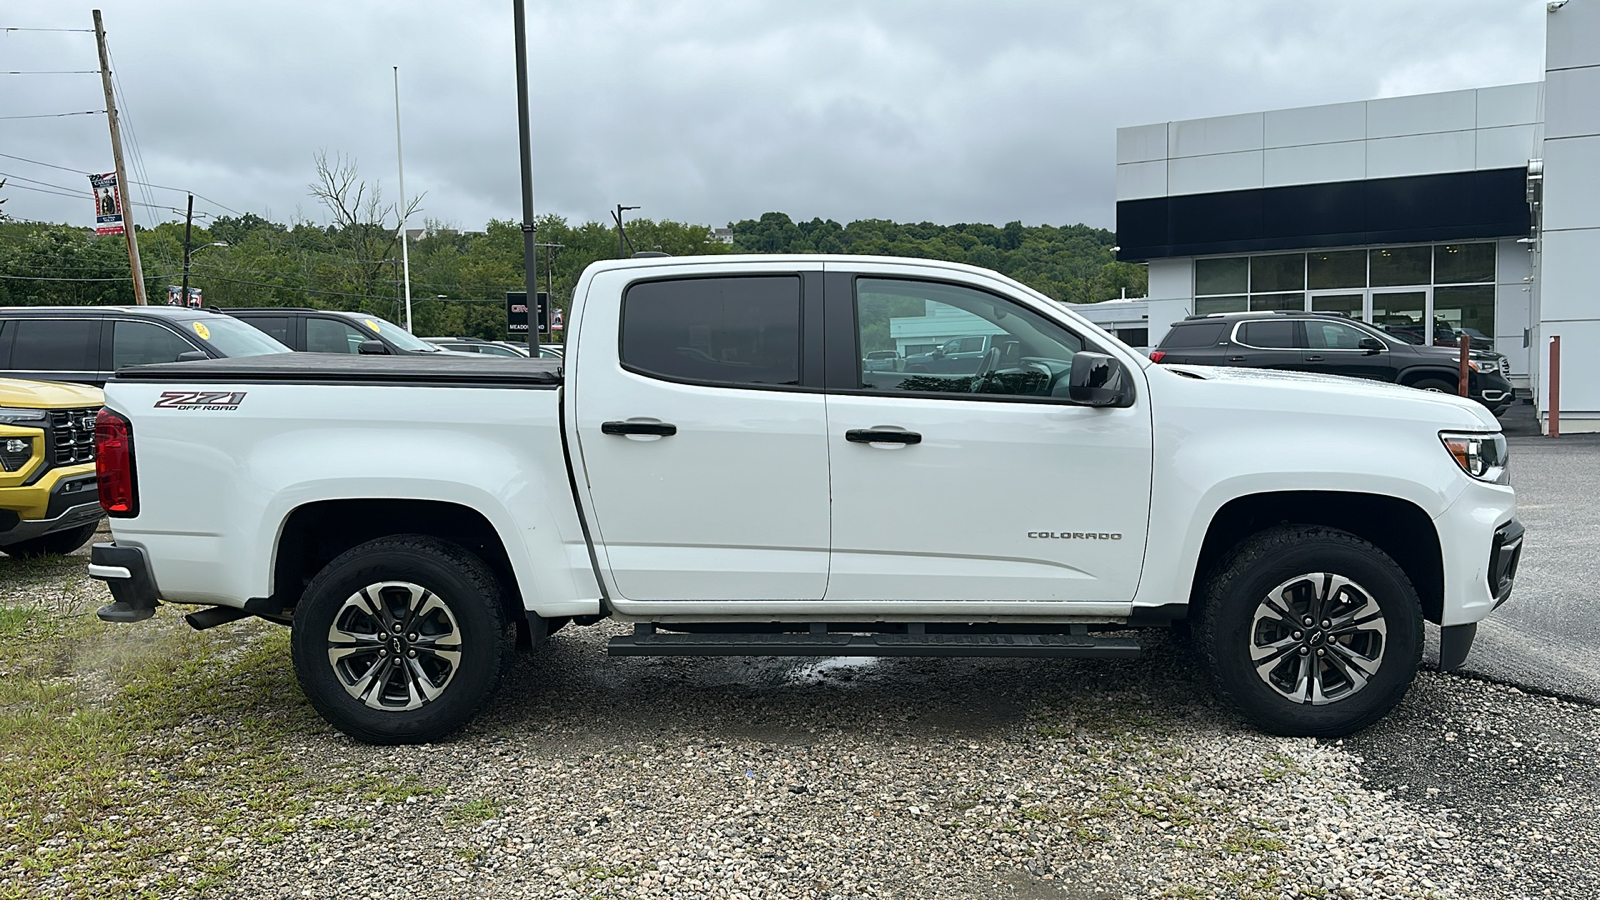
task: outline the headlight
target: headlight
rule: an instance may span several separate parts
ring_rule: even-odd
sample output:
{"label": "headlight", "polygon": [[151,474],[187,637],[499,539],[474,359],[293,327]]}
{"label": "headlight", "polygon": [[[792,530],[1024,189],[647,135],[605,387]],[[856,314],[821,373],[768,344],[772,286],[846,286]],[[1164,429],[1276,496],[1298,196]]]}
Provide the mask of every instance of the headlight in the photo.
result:
{"label": "headlight", "polygon": [[0,424],[6,424],[27,426],[36,425],[42,427],[46,421],[47,411],[40,409],[32,409],[0,407]]}
{"label": "headlight", "polygon": [[1483,481],[1501,484],[1509,484],[1507,443],[1502,433],[1483,434],[1440,432],[1440,439],[1460,468],[1471,477]]}

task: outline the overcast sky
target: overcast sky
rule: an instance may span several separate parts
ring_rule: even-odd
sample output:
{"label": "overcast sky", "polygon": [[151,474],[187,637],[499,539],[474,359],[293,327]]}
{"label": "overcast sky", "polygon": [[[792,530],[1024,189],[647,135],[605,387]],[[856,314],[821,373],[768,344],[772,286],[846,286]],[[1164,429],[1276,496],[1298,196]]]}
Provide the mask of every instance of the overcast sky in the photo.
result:
{"label": "overcast sky", "polygon": [[[1543,76],[1543,0],[854,0],[797,2],[528,0],[536,208],[578,221],[601,220],[616,202],[643,207],[634,215],[718,225],[779,209],[797,218],[1114,225],[1114,134],[1118,126],[1538,80]],[[116,72],[146,181],[198,192],[201,212],[252,211],[280,220],[326,218],[307,191],[318,149],[350,155],[391,197],[397,192],[392,67],[399,65],[407,192],[425,193],[420,214],[468,229],[520,215],[511,1],[101,0]],[[0,120],[0,153],[83,171],[113,169],[104,115]],[[16,217],[90,225],[93,211],[85,176],[0,156],[0,171],[12,177],[4,210]],[[0,75],[0,117],[104,109],[101,83],[95,75]],[[92,33],[0,31],[0,70],[94,70],[97,65]],[[0,0],[0,28],[90,28],[92,1]],[[181,208],[183,192],[151,190],[158,205]],[[24,188],[63,185],[82,196],[63,197]]]}

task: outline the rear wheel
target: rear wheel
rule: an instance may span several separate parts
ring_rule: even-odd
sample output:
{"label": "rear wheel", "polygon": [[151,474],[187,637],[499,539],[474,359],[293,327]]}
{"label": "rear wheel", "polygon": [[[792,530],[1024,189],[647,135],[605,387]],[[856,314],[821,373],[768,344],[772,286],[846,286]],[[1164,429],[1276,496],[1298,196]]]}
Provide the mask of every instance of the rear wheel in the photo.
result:
{"label": "rear wheel", "polygon": [[1410,386],[1424,391],[1454,394],[1458,393],[1458,384],[1439,379],[1421,379]]}
{"label": "rear wheel", "polygon": [[1243,541],[1224,561],[1210,581],[1200,622],[1199,642],[1220,693],[1258,727],[1271,733],[1294,736],[1339,737],[1368,726],[1396,706],[1414,679],[1420,662],[1423,638],[1420,602],[1406,574],[1379,548],[1347,532],[1315,526],[1284,526],[1259,533]]}
{"label": "rear wheel", "polygon": [[329,723],[357,740],[377,744],[421,743],[440,739],[467,723],[490,697],[512,656],[516,632],[507,622],[500,583],[481,559],[455,544],[424,536],[408,535],[369,541],[335,558],[310,583],[295,612],[290,644],[297,678],[312,704]]}
{"label": "rear wheel", "polygon": [[80,548],[92,538],[98,527],[99,522],[92,522],[87,524],[10,544],[0,545],[0,550],[12,556],[27,557],[68,554]]}

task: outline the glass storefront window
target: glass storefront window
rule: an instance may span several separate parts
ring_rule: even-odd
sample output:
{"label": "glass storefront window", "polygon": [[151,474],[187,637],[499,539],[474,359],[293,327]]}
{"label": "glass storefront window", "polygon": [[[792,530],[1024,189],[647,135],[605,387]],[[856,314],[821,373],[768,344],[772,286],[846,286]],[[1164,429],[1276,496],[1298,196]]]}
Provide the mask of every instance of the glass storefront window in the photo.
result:
{"label": "glass storefront window", "polygon": [[1251,294],[1305,290],[1305,253],[1250,257],[1250,290]]}
{"label": "glass storefront window", "polygon": [[1372,286],[1428,285],[1432,283],[1431,261],[1432,257],[1432,248],[1428,246],[1416,247],[1393,247],[1372,250],[1370,254],[1370,282]]}
{"label": "glass storefront window", "polygon": [[1251,294],[1249,300],[1249,311],[1275,311],[1280,310],[1301,311],[1305,309],[1304,293],[1285,293],[1283,294]]}
{"label": "glass storefront window", "polygon": [[1315,312],[1336,314],[1353,319],[1358,319],[1362,318],[1364,295],[1360,293],[1312,296],[1311,301],[1311,311]]}
{"label": "glass storefront window", "polygon": [[1241,295],[1236,296],[1206,297],[1196,299],[1194,311],[1195,315],[1207,315],[1219,313],[1242,312],[1247,310],[1247,298]]}
{"label": "glass storefront window", "polygon": [[1242,294],[1248,290],[1249,261],[1247,257],[1215,259],[1195,259],[1195,295]]}
{"label": "glass storefront window", "polygon": [[1426,342],[1425,304],[1427,295],[1426,291],[1405,291],[1401,292],[1374,292],[1372,298],[1372,323],[1410,344],[1422,344]]}
{"label": "glass storefront window", "polygon": [[1436,342],[1455,343],[1456,338],[1442,332],[1445,326],[1457,333],[1466,333],[1471,339],[1472,347],[1480,349],[1493,349],[1493,339],[1495,332],[1495,287],[1487,284],[1483,285],[1435,288],[1434,301],[1436,328]]}
{"label": "glass storefront window", "polygon": [[1367,251],[1358,250],[1354,251],[1325,251],[1308,254],[1307,271],[1308,287],[1313,290],[1344,288],[1363,288],[1367,286]]}
{"label": "glass storefront window", "polygon": [[1434,249],[1434,284],[1493,283],[1495,275],[1495,245],[1491,243],[1437,245]]}

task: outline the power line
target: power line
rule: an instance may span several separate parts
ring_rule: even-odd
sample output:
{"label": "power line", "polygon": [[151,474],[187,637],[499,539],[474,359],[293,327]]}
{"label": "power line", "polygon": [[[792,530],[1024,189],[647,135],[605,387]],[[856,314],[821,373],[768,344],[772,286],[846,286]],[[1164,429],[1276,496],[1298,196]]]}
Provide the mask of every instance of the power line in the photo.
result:
{"label": "power line", "polygon": [[[243,216],[241,212],[203,195],[186,189],[135,181],[131,183],[162,190],[166,190],[181,193],[193,193],[196,198],[203,200],[214,206],[238,216]],[[102,174],[41,161],[0,152],[0,157],[82,175]],[[169,209],[177,210],[172,207],[162,207]]]}
{"label": "power line", "polygon": [[132,276],[86,278],[78,277],[53,277],[22,275],[0,275],[0,279],[13,280],[29,280],[63,282],[97,282],[132,281]]}
{"label": "power line", "polygon": [[86,74],[101,74],[97,68],[96,70],[41,70],[19,71],[6,71],[0,74],[13,75],[63,75]]}
{"label": "power line", "polygon": [[22,190],[26,190],[66,197],[81,198],[85,196],[85,192],[71,193],[23,184],[7,184],[8,187]]}
{"label": "power line", "polygon": [[5,27],[2,31],[9,32],[47,32],[70,33],[93,33],[92,29],[58,28]]}
{"label": "power line", "polygon": [[7,116],[0,116],[0,119],[7,120],[56,118],[80,115],[105,114],[105,110],[90,110],[86,111],[70,112],[54,114],[39,114]]}

